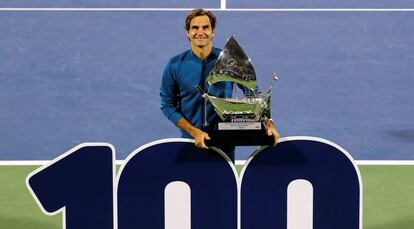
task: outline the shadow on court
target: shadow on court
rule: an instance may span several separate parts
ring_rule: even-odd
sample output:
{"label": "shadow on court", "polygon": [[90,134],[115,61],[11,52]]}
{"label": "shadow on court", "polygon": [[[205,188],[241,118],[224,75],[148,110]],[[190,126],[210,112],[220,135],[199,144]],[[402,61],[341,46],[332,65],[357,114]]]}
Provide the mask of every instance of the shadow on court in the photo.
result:
{"label": "shadow on court", "polygon": [[410,143],[414,143],[414,129],[404,129],[400,130],[395,130],[386,132],[388,136],[392,137],[393,138],[400,141]]}

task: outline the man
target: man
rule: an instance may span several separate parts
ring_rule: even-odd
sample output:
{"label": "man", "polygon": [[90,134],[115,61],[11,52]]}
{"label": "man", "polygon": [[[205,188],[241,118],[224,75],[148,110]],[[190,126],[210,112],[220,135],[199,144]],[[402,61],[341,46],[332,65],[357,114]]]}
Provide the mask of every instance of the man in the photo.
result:
{"label": "man", "polygon": [[[205,105],[204,100],[201,95],[194,87],[199,84],[204,90],[220,97],[231,97],[233,89],[232,82],[220,82],[210,86],[206,81],[208,75],[212,69],[220,53],[220,49],[213,47],[212,43],[215,33],[214,33],[216,18],[212,12],[201,9],[195,9],[188,13],[185,23],[186,33],[191,45],[191,49],[171,58],[164,71],[162,81],[160,92],[161,100],[161,109],[166,117],[178,127],[181,129],[182,137],[187,138],[194,138],[196,146],[200,148],[207,148],[205,140],[211,139],[207,132],[219,121],[219,117],[214,111],[210,104]],[[279,136],[272,121],[268,120],[266,123],[267,132],[269,136],[273,135],[276,144]],[[222,146],[221,148],[234,162],[234,146]],[[211,125],[206,126],[202,123],[208,123]],[[206,116],[204,115],[207,108]]]}

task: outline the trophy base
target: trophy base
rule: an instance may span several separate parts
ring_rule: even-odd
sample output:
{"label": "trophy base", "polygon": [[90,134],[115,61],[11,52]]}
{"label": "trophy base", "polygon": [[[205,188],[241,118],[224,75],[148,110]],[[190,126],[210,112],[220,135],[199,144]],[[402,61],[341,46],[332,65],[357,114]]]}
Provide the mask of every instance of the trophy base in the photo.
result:
{"label": "trophy base", "polygon": [[210,136],[210,140],[206,140],[206,145],[209,146],[232,145],[239,146],[253,146],[270,145],[274,145],[274,137],[267,135],[264,123],[262,122],[222,122],[218,123],[214,130],[207,132]]}

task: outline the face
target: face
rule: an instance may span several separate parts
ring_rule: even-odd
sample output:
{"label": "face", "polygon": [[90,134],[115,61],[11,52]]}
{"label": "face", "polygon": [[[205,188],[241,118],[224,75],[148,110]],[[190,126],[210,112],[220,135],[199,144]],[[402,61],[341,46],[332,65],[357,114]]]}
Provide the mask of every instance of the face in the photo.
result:
{"label": "face", "polygon": [[214,32],[211,26],[211,24],[208,16],[197,16],[191,20],[189,29],[187,32],[187,37],[188,37],[190,41],[192,46],[195,46],[201,48],[208,46],[212,44],[212,40],[214,36]]}

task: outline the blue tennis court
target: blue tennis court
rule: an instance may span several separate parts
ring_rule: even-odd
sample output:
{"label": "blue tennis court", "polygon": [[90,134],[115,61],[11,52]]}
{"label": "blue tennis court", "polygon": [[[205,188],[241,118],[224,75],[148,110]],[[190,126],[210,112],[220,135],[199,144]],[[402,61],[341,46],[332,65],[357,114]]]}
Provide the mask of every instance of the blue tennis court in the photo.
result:
{"label": "blue tennis court", "polygon": [[[157,2],[149,1],[97,2],[63,1],[24,2],[2,1],[0,5],[0,111],[0,160],[50,160],[76,145],[85,142],[109,142],[117,148],[117,159],[123,159],[136,148],[153,140],[179,136],[179,131],[160,113],[159,90],[161,75],[168,58],[189,48],[183,26],[187,8],[201,7],[214,8],[218,18],[214,45],[222,48],[228,37],[234,34],[253,62],[261,88],[267,87],[273,72],[277,72],[280,77],[272,97],[272,114],[282,136],[308,135],[328,139],[342,146],[357,160],[414,160],[414,90],[413,64],[414,60],[414,1],[311,1],[247,1],[179,1]],[[235,159],[245,159],[250,153],[242,148]]]}

